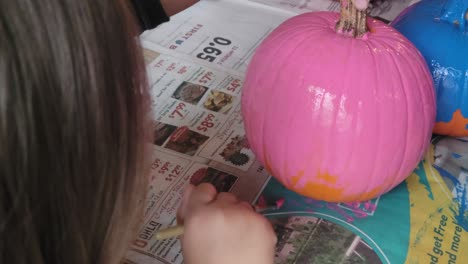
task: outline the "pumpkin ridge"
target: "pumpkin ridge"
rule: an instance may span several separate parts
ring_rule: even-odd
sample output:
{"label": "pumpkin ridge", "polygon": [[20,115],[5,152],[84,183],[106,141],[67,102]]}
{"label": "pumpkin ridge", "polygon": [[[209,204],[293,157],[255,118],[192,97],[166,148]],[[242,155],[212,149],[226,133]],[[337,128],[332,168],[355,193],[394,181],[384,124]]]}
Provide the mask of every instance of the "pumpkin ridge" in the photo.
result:
{"label": "pumpkin ridge", "polygon": [[[286,147],[286,151],[283,151],[283,158],[287,163],[288,161],[288,157],[290,157],[291,148],[290,146],[292,145],[291,141],[289,137],[286,137],[287,142],[288,143],[284,145],[288,147]],[[289,112],[291,117],[290,116],[291,125],[292,127],[295,123],[295,120],[299,119],[297,114],[294,114],[294,110],[291,110],[291,108],[289,108],[288,111]],[[288,175],[290,172],[287,164],[284,165],[284,170],[286,171],[284,175]],[[305,82],[303,77],[302,77],[299,87],[303,88]],[[307,164],[303,164],[304,167]],[[294,168],[294,166],[292,170],[296,169]],[[292,115],[291,113],[292,111]]]}
{"label": "pumpkin ridge", "polygon": [[[266,142],[265,134],[266,136],[265,120],[267,120],[266,115],[268,113],[268,109],[263,109],[261,116],[262,116],[261,120],[256,122],[260,123],[261,128],[256,128],[262,131],[260,135],[262,135],[261,140],[261,147],[263,151],[263,157],[265,165],[266,170],[272,175],[278,175],[274,172],[269,160],[268,155],[267,146],[270,145]],[[286,38],[285,40],[273,46],[276,50],[282,50],[284,43],[288,42]],[[258,49],[257,55],[264,51],[269,46],[265,44],[269,42],[264,42]],[[279,32],[277,35],[282,36],[282,32],[275,30],[267,39],[274,38],[275,34]],[[270,70],[269,67],[273,63],[267,63],[264,72],[268,72]],[[258,79],[258,75],[254,75],[254,84],[259,85]],[[269,94],[269,98],[273,98],[273,90]],[[273,61],[269,56],[266,60]],[[274,90],[275,86],[274,85],[269,89]],[[277,52],[273,52],[274,55]],[[251,105],[253,104],[249,104],[249,106]],[[282,39],[284,38],[279,38]]]}
{"label": "pumpkin ridge", "polygon": [[[416,67],[408,67],[411,72],[410,76],[417,76],[416,72],[424,72],[426,69],[422,63],[418,63],[423,59],[418,52],[414,52],[414,46],[405,46],[405,56],[402,56],[402,59],[405,60],[406,64],[410,65],[412,61],[417,61]],[[426,137],[429,133],[424,136],[426,139],[418,140],[417,145],[418,143],[418,149],[422,150],[418,154],[418,158],[421,158],[424,150],[429,142],[429,138]],[[417,89],[414,89],[419,93],[414,98],[424,98],[421,100],[426,100],[422,95],[422,90],[423,86],[420,82],[423,80],[416,79],[417,83]],[[423,101],[423,104],[420,105],[421,111],[423,113],[423,117],[427,115],[426,102]],[[405,145],[404,161],[408,161],[407,157],[408,153],[408,147],[409,146]],[[402,182],[402,179],[395,179],[392,182],[392,187]],[[429,124],[423,123],[424,127],[425,127]],[[405,94],[406,101],[409,97]],[[414,56],[417,58],[411,58],[411,62],[409,57],[413,57]],[[408,120],[408,124],[412,122],[411,120]],[[401,171],[402,166],[399,171],[399,175],[402,171]],[[404,134],[409,135],[408,131]],[[396,54],[392,54],[393,58]],[[411,144],[415,144],[415,142],[411,142]],[[427,72],[429,75],[430,73],[428,70]],[[409,126],[405,129],[408,130]],[[401,71],[400,67],[398,71]],[[427,128],[430,129],[430,127]]]}
{"label": "pumpkin ridge", "polygon": [[[349,153],[343,165],[342,173],[345,171],[349,171],[349,169],[353,160],[352,158],[354,154],[360,147],[358,142],[351,140],[349,149],[348,153]],[[352,108],[351,111],[348,107],[348,111],[355,112],[356,114],[351,115],[350,129],[355,133],[358,129],[359,113],[355,109],[359,108],[359,101],[351,101],[350,104]],[[348,73],[351,67],[344,67],[345,75],[346,76],[343,80],[342,87],[345,87],[346,90],[343,91],[343,95],[349,93],[350,86],[346,85],[349,81],[349,77],[353,75]],[[351,61],[349,56],[345,59],[349,62]],[[347,55],[352,52],[347,50]],[[346,63],[347,66],[351,63]],[[349,113],[346,117],[349,118]],[[351,47],[348,47],[350,51]]]}
{"label": "pumpkin ridge", "polygon": [[[310,35],[309,37],[304,39],[298,44],[297,45],[293,52],[292,51],[289,57],[290,57],[294,54],[296,50],[301,48],[302,44],[306,47],[307,47],[306,43],[312,43],[317,41],[317,37],[314,33],[314,35]],[[316,122],[312,122],[315,124],[315,129],[319,129],[322,130],[323,128],[321,125],[322,116],[316,116],[314,117]],[[317,84],[308,83],[307,85],[301,85],[300,87],[305,89],[309,89],[306,87],[312,86],[316,86]],[[319,168],[324,166],[324,162],[322,157],[319,162],[318,164],[314,164]],[[325,100],[325,95],[323,95],[320,100],[320,107],[318,108],[322,109],[324,100]],[[315,52],[308,54],[313,58],[318,51],[313,51]],[[312,71],[310,69],[306,69],[307,73],[308,72]],[[325,138],[321,138],[321,141],[325,141]],[[326,19],[323,18],[323,21],[327,22]],[[297,116],[297,113],[292,116]],[[321,154],[325,156],[325,153]],[[302,81],[303,84],[306,82]],[[314,54],[313,56],[311,55]],[[312,166],[314,165],[313,163]]]}
{"label": "pumpkin ridge", "polygon": [[[391,85],[392,89],[391,91],[392,97],[391,95],[392,107],[393,109],[397,109],[398,105],[397,104],[397,99],[395,99],[395,96],[398,96],[400,87],[394,83]],[[405,155],[399,155],[395,153],[397,155],[392,155],[391,160],[384,161],[388,164],[392,164],[395,163],[395,160],[398,160],[398,156],[400,157],[400,160],[396,163],[401,165],[404,159],[405,158],[401,158]],[[384,182],[383,186],[387,185],[388,186],[395,186],[395,178],[399,178],[397,176],[399,171],[395,172],[395,176],[393,176],[389,179],[388,179]],[[399,117],[397,113],[397,111],[392,111],[392,119],[393,123],[398,122],[400,118]],[[392,187],[388,187],[383,191],[387,192]],[[406,130],[403,134],[407,134]],[[386,173],[388,174],[389,172],[387,169]],[[389,140],[394,140],[394,138],[393,138]]]}
{"label": "pumpkin ridge", "polygon": [[[420,83],[424,80],[417,79],[418,85],[418,90],[419,94],[418,94],[417,98],[422,98],[423,102],[421,106],[423,114],[423,116],[435,116],[435,110],[430,106],[435,106],[435,98],[434,93],[430,93],[430,98],[425,98],[423,95],[424,83]],[[423,63],[425,61],[422,55],[415,46],[411,46],[411,51],[406,51],[406,54],[410,54],[415,57],[410,61],[407,60],[408,64],[414,61],[420,61],[416,64],[421,72],[427,72],[427,75],[425,75],[427,83],[433,83],[432,79],[430,78],[431,74],[427,64]],[[422,149],[426,149],[428,144],[432,136],[431,133],[427,133],[424,140],[422,140],[420,145]],[[428,120],[428,122],[424,125],[432,128],[434,124],[434,120]],[[420,157],[422,158],[423,154],[421,152]],[[407,46],[406,49],[410,49]],[[430,99],[427,102],[426,99]],[[428,107],[432,109],[431,111]],[[410,68],[413,70],[413,67]]]}
{"label": "pumpkin ridge", "polygon": [[[272,85],[272,90],[270,94],[270,98],[275,98],[275,94],[282,88],[275,85]],[[296,47],[288,53],[289,54],[283,57],[287,58],[290,58],[297,48],[298,47]],[[285,66],[289,63],[287,59],[282,61],[281,62],[281,67],[279,68],[286,68]],[[271,173],[275,175],[278,175],[278,177],[281,177],[281,174],[276,173],[276,169],[273,168],[270,163],[270,167],[272,171]],[[280,78],[280,74],[277,74],[273,80],[273,84],[279,83],[277,78]],[[272,131],[268,131],[266,132],[265,127],[263,124],[263,128],[262,135],[268,135],[267,133],[272,133]],[[268,113],[272,110],[266,109],[265,108],[264,115],[263,114],[264,118],[263,120],[267,120],[265,118],[265,113]],[[278,107],[278,106],[274,104],[270,104],[266,106],[269,107]],[[265,146],[267,142],[265,142],[265,137],[263,137],[263,141],[264,146]],[[283,45],[278,45],[278,50],[281,50],[282,46]],[[286,179],[282,179],[286,182],[288,182],[288,181],[287,177]],[[277,54],[273,52],[272,55],[274,56]],[[275,59],[271,60],[270,58],[269,61],[275,61]],[[266,151],[264,155],[268,155]],[[268,65],[273,65],[273,62]],[[272,102],[273,99],[268,100]]]}
{"label": "pumpkin ridge", "polygon": [[[361,100],[354,100],[354,110],[351,111],[355,113],[352,116],[352,129],[355,134],[359,137],[358,130],[360,134],[363,129],[359,130],[359,124],[362,117],[362,110],[360,104]],[[354,154],[360,156],[358,151],[361,146],[357,141],[352,141],[349,147],[350,151],[349,152],[348,159],[346,159],[345,168],[341,173],[347,174],[346,172],[350,172],[349,168],[353,168],[353,164],[356,158],[354,158]],[[345,64],[353,67],[344,67],[345,72],[347,72],[344,79],[344,86],[346,90],[342,91],[348,93],[350,88],[349,84],[352,80],[356,74],[350,72],[354,71],[355,66],[350,63]],[[348,45],[346,53],[349,55],[345,58],[350,62],[354,62],[353,57],[353,50],[356,44],[360,43],[360,39],[349,38],[346,40],[352,42],[352,45]],[[363,92],[360,86],[353,88],[359,91],[354,92],[360,94],[356,96],[362,99]],[[350,174],[351,176],[354,172]]]}
{"label": "pumpkin ridge", "polygon": [[[408,148],[407,145],[409,141],[408,138],[408,127],[410,127],[410,123],[408,115],[405,115],[406,124],[404,130],[405,128],[404,136],[405,134],[404,140],[405,141],[400,144],[404,146],[402,155],[400,155],[400,160],[397,164],[401,164],[398,169],[396,175],[401,175],[404,168],[404,166],[402,166],[407,159],[408,152]],[[401,69],[397,63],[396,62],[395,55],[392,53],[390,53],[390,57],[392,58],[393,64],[396,68],[399,74],[398,73],[398,78],[400,85],[401,86],[397,86],[402,93],[403,93],[405,110],[404,112],[408,112],[408,96],[406,92],[402,87],[406,87],[405,86],[402,79],[402,73]],[[394,177],[391,181],[389,188],[393,188],[400,180],[398,177]],[[413,76],[415,75],[410,75]]]}
{"label": "pumpkin ridge", "polygon": [[[370,184],[366,185],[364,188],[365,190],[359,198],[359,199],[363,199],[367,193],[371,192],[371,187],[374,186],[376,178],[371,176],[376,172],[376,171],[378,159],[380,152],[376,152],[374,156],[374,161],[370,175],[369,180]],[[377,124],[375,133],[377,137],[375,144],[377,147],[377,149],[381,149],[379,148],[381,141],[382,133],[380,133],[380,127],[381,127],[379,122],[380,120],[380,111],[376,110],[378,111],[375,111],[374,122]],[[372,90],[376,93],[377,98],[379,98],[378,94],[380,90],[377,86],[380,82],[378,77],[379,73],[377,70],[373,75],[371,75],[375,80],[372,81],[367,83],[375,84],[376,86],[372,85],[373,86]],[[374,63],[375,59],[375,58],[373,53],[372,53],[368,56],[373,59],[372,60]],[[367,77],[370,78],[370,76]],[[378,103],[380,102],[375,102]]]}
{"label": "pumpkin ridge", "polygon": [[[395,186],[396,182],[397,174],[398,176],[401,172],[400,171],[402,167],[401,164],[403,163],[406,151],[406,146],[403,151],[402,155],[398,155],[401,153],[395,153],[395,155],[392,155],[392,159],[386,163],[394,164],[392,163],[395,162],[396,164],[400,164],[399,168],[400,169],[396,171],[394,178],[393,176],[389,181],[387,178],[387,182],[383,185],[387,185],[390,186],[385,189],[385,192],[392,188],[392,186]],[[398,85],[394,83],[392,85],[392,105],[393,109],[397,109],[397,101],[394,97],[400,93],[401,86]],[[397,113],[397,111],[391,111],[395,114],[392,115],[393,117],[394,122],[399,122],[400,118]],[[392,59],[395,65],[395,60],[392,56]],[[400,84],[402,84],[401,77],[400,78]],[[406,130],[403,134],[407,134]],[[398,68],[398,72],[402,72],[399,70]],[[406,95],[405,93],[405,97],[406,99]],[[407,108],[407,104],[406,102],[406,106]],[[407,140],[405,137],[405,141]],[[386,172],[387,174],[390,172]],[[393,137],[392,140],[394,140]],[[396,67],[398,66],[393,66]]]}
{"label": "pumpkin ridge", "polygon": [[[322,157],[317,165],[318,168],[324,167],[323,155],[324,156],[326,156],[327,150],[327,145],[326,143],[324,148],[323,143],[321,147],[321,148],[324,153],[320,153],[322,154]],[[316,117],[317,121],[316,123],[318,124],[319,130],[323,131],[322,127],[323,111],[320,111]],[[323,104],[325,96],[324,93],[319,100],[320,100],[319,107],[319,109],[323,109]],[[322,135],[319,141],[322,142],[326,142],[326,141],[322,133]],[[328,134],[326,133],[325,137],[327,137]]]}
{"label": "pumpkin ridge", "polygon": [[[422,100],[424,100],[425,100],[426,99],[422,97],[422,91],[421,93],[422,86],[419,79],[416,79],[417,83],[416,87],[412,89],[418,92],[416,98],[422,98]],[[425,102],[423,101],[423,102],[421,106],[423,115],[427,114],[426,113],[426,110],[424,106],[425,104]],[[420,149],[424,147],[424,143],[423,141],[419,141],[418,144],[418,149]],[[415,68],[417,67],[410,67],[411,73],[412,71],[412,76],[416,75],[415,73],[416,69]],[[409,63],[409,60],[408,60],[405,55],[403,58],[406,62],[407,63]],[[406,49],[405,54],[414,54],[412,53],[407,51]],[[417,66],[421,66],[418,62]],[[404,47],[407,49],[409,49],[409,47]]]}

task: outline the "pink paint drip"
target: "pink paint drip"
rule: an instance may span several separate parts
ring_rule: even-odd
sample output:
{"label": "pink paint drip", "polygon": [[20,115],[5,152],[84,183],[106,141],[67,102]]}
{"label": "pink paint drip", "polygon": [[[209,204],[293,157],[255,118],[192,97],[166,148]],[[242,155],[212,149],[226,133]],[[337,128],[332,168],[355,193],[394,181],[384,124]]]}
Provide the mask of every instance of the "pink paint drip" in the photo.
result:
{"label": "pink paint drip", "polygon": [[262,195],[258,198],[257,205],[259,207],[265,207],[267,206],[267,202],[264,196]]}
{"label": "pink paint drip", "polygon": [[376,205],[370,202],[370,201],[366,201],[368,202],[365,202],[364,207],[366,210],[367,211],[374,212],[376,209]]}
{"label": "pink paint drip", "polygon": [[283,198],[279,199],[278,201],[276,201],[275,205],[276,203],[276,208],[279,209],[281,209],[285,202],[285,198]]}
{"label": "pink paint drip", "polygon": [[305,201],[307,203],[313,206],[313,207],[320,208],[324,208],[325,206],[325,202],[312,199],[308,198],[306,198]]}
{"label": "pink paint drip", "polygon": [[327,206],[330,209],[338,213],[343,217],[347,220],[346,221],[350,223],[354,221],[354,218],[350,215],[343,209],[341,208],[336,204],[328,203]]}
{"label": "pink paint drip", "polygon": [[[348,211],[342,208],[336,203],[328,203],[324,201],[320,201],[308,198],[303,201],[309,205],[304,208],[305,212],[313,213],[317,212],[316,209],[320,209],[326,207],[331,210],[337,213],[347,220],[347,222],[354,222],[355,218],[359,219],[369,217],[369,211],[374,211],[376,207],[369,201],[364,203],[365,210],[360,209],[361,203],[346,203],[347,206],[350,207],[351,211]],[[288,203],[294,206],[299,207],[304,207],[303,204],[293,200],[288,200]]]}
{"label": "pink paint drip", "polygon": [[344,204],[348,205],[353,212],[356,216],[356,217],[363,218],[368,216],[368,213],[360,208],[360,204],[362,204],[358,202],[356,203],[346,203]]}
{"label": "pink paint drip", "polygon": [[[298,202],[299,201],[289,199],[288,202],[288,204],[292,205],[290,206],[299,207],[303,207],[302,203]],[[304,208],[306,209],[309,207]]]}

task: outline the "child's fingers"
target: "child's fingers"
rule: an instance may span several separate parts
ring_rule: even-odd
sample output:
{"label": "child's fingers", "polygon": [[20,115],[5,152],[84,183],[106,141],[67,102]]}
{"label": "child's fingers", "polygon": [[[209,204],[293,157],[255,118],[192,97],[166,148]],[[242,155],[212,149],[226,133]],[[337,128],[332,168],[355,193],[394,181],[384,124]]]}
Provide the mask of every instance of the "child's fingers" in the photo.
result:
{"label": "child's fingers", "polygon": [[251,211],[254,211],[254,207],[249,203],[245,201],[241,201],[240,203],[239,201],[239,206],[245,207],[247,209]]}
{"label": "child's fingers", "polygon": [[219,193],[216,198],[216,202],[217,204],[222,206],[235,204],[236,203],[239,201],[237,197],[231,193],[225,192],[221,192],[223,193]]}
{"label": "child's fingers", "polygon": [[245,201],[239,200],[236,196],[231,193],[223,192],[224,193],[219,193],[215,201],[216,205],[220,207],[229,207],[234,206],[240,209],[247,209],[250,211],[254,211],[254,210],[253,206],[249,203]]}
{"label": "child's fingers", "polygon": [[188,199],[188,205],[187,210],[194,210],[199,207],[210,203],[215,199],[217,195],[217,191],[215,187],[211,184],[207,183],[202,183],[193,189],[192,193]]}
{"label": "child's fingers", "polygon": [[188,213],[197,209],[198,207],[209,204],[211,202],[216,199],[217,192],[214,186],[208,183],[203,183],[195,187],[190,184],[185,191],[182,201],[178,209],[177,214],[177,220],[178,224],[183,224],[186,217]]}
{"label": "child's fingers", "polygon": [[189,184],[186,188],[180,205],[177,211],[177,223],[179,224],[183,224],[187,210],[187,209],[189,202],[190,197],[192,193],[195,188],[195,186],[191,184]]}

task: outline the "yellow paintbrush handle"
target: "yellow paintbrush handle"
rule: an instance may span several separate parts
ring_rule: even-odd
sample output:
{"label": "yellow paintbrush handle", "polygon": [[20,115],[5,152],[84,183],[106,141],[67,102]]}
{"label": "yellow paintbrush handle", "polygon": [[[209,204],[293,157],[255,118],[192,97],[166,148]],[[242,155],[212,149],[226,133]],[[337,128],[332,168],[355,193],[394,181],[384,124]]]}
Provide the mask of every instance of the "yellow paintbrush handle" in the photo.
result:
{"label": "yellow paintbrush handle", "polygon": [[164,229],[160,231],[156,234],[156,239],[159,240],[163,240],[168,238],[175,237],[182,235],[184,231],[184,226],[182,225],[178,225]]}

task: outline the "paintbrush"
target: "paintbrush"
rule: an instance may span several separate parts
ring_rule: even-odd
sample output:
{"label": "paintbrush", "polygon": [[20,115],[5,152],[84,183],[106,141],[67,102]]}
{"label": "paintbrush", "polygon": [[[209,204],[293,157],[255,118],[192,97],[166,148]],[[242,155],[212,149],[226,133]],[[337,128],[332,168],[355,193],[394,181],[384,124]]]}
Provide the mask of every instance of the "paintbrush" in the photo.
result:
{"label": "paintbrush", "polygon": [[[184,226],[182,225],[177,225],[167,228],[163,229],[157,232],[155,236],[156,241],[157,240],[162,240],[182,235],[184,232]],[[258,213],[262,214],[269,211],[275,210],[279,210],[283,205],[286,199],[282,198],[278,200],[277,200],[274,205],[268,206],[253,206],[254,210]]]}

